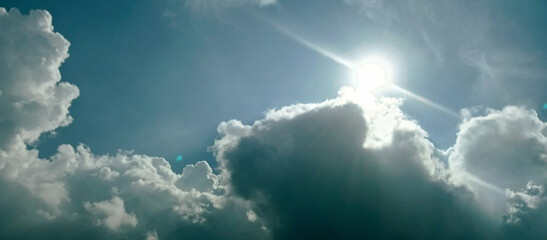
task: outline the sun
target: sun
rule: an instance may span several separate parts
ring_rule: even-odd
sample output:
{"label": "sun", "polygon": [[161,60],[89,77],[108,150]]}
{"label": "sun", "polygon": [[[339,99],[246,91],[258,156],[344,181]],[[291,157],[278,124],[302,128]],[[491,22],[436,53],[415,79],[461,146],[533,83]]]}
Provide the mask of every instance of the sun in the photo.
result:
{"label": "sun", "polygon": [[390,74],[389,69],[387,65],[379,61],[366,61],[353,67],[353,77],[358,86],[358,89],[362,91],[371,92],[381,87],[385,86],[390,85]]}

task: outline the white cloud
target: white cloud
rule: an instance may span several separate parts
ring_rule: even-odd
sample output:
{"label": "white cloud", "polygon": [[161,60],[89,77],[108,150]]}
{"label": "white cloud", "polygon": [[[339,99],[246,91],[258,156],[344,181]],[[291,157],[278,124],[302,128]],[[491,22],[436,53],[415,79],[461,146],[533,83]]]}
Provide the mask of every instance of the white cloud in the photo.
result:
{"label": "white cloud", "polygon": [[[102,239],[138,238],[155,239],[283,239],[310,238],[455,239],[494,239],[497,235],[513,239],[543,239],[547,233],[542,226],[547,219],[544,185],[547,155],[546,124],[539,120],[535,112],[519,107],[507,107],[500,111],[488,110],[484,116],[472,116],[469,109],[454,146],[443,154],[428,139],[427,132],[400,110],[401,100],[358,96],[347,87],[338,98],[315,104],[296,104],[268,112],[264,118],[248,126],[235,119],[221,123],[217,129],[221,135],[212,148],[219,162],[220,175],[216,175],[207,162],[202,161],[185,167],[181,174],[175,173],[165,159],[121,151],[113,156],[96,156],[85,146],[61,145],[51,159],[39,159],[37,150],[27,148],[39,135],[70,123],[68,108],[78,93],[76,86],[60,82],[59,66],[68,56],[68,41],[53,31],[50,14],[45,11],[33,11],[28,15],[0,8],[0,68],[7,77],[0,79],[0,126],[2,133],[0,139],[0,239],[41,238]],[[464,174],[471,174],[480,180],[506,190],[507,210],[505,220],[490,218],[477,198],[483,186],[465,178]]]}
{"label": "white cloud", "polygon": [[86,202],[84,204],[84,208],[96,217],[98,218],[98,224],[101,225],[103,224],[109,228],[114,230],[118,230],[122,225],[127,225],[132,227],[136,226],[138,222],[136,216],[132,214],[127,213],[125,209],[123,200],[119,197],[115,197],[108,201],[96,202],[92,203]]}
{"label": "white cloud", "polygon": [[154,231],[147,232],[146,236],[146,240],[156,240],[160,239],[158,237],[157,231],[154,230]]}
{"label": "white cloud", "polygon": [[472,186],[478,184],[465,180],[465,176],[458,175],[458,173],[469,173],[488,183],[493,184],[501,188],[519,189],[525,187],[529,181],[542,182],[545,178],[547,167],[547,140],[546,136],[547,130],[547,124],[539,119],[535,111],[519,107],[509,106],[500,111],[494,110],[487,110],[486,116],[479,116],[465,120],[460,126],[457,140],[449,157],[449,161],[456,178],[461,177],[460,181],[465,181]]}
{"label": "white cloud", "polygon": [[[122,152],[114,156],[95,156],[84,144],[74,148],[68,145],[60,145],[57,153],[49,159],[40,159],[36,149],[27,149],[27,145],[37,139],[39,135],[70,123],[68,108],[71,102],[78,94],[78,89],[71,84],[60,82],[59,66],[66,59],[69,43],[60,34],[53,32],[50,14],[46,11],[31,11],[29,15],[22,15],[16,10],[7,11],[0,7],[0,69],[4,77],[0,78],[0,123],[3,133],[0,137],[0,187],[3,193],[0,197],[0,239],[45,238],[96,239],[145,238],[170,238],[178,237],[194,239],[198,236],[205,239],[240,239],[245,236],[257,239],[267,239],[259,221],[250,222],[247,217],[248,208],[245,202],[225,194],[208,164],[204,161],[190,166],[180,174],[174,173],[166,159]],[[219,226],[232,227],[218,230]]]}
{"label": "white cloud", "polygon": [[15,8],[8,12],[4,8],[0,8],[0,54],[0,72],[2,72],[2,81],[0,81],[0,113],[0,148],[4,149],[19,141],[30,142],[35,141],[41,133],[54,130],[59,127],[68,125],[72,120],[68,113],[68,108],[72,100],[80,94],[77,86],[64,82],[60,82],[61,77],[58,66],[68,57],[69,42],[59,34],[54,32],[51,23],[51,15],[46,11],[31,11],[28,16],[22,15]]}
{"label": "white cloud", "polygon": [[218,181],[217,176],[213,173],[211,168],[208,163],[204,161],[200,161],[193,165],[188,165],[184,168],[182,173],[179,179],[175,183],[180,189],[188,191],[192,189],[202,192],[210,192],[217,188],[218,188]]}
{"label": "white cloud", "polygon": [[[543,224],[547,219],[547,200],[544,187],[547,183],[547,124],[539,119],[536,112],[522,107],[508,106],[501,110],[487,109],[484,115],[472,116],[477,114],[477,109],[465,110],[467,117],[461,125],[456,143],[449,151],[449,163],[455,180],[473,188],[478,192],[483,194],[486,202],[490,206],[497,216],[503,216],[503,233],[504,239],[544,239],[547,235]],[[494,188],[498,194],[489,193]]]}

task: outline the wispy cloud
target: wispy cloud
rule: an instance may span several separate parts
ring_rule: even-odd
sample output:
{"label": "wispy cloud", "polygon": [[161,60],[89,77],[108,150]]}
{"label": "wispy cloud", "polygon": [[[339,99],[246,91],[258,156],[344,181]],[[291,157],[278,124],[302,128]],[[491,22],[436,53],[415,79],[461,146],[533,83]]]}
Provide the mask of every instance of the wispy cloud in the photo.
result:
{"label": "wispy cloud", "polygon": [[196,13],[206,13],[211,12],[216,14],[220,11],[230,8],[251,6],[264,7],[275,5],[277,4],[277,0],[152,0],[155,4],[162,12],[163,15],[167,17],[171,17],[179,15],[183,10],[188,9]]}

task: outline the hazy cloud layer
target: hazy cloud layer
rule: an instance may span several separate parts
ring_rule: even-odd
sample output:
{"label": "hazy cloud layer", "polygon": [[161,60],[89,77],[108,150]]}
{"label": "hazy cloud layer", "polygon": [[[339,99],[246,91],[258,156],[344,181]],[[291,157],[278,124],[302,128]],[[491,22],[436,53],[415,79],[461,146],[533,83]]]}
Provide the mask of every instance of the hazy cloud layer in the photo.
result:
{"label": "hazy cloud layer", "polygon": [[[514,16],[514,11],[525,11],[534,8],[534,0],[526,3],[515,3],[513,8],[520,7],[508,11],[501,6],[506,6],[495,1],[467,1],[463,2],[424,0],[392,1],[380,0],[342,0],[342,2],[352,7],[356,7],[361,14],[390,30],[389,34],[411,41],[415,40],[414,45],[421,48],[428,50],[430,55],[436,59],[438,64],[448,63],[454,66],[454,60],[476,69],[476,79],[474,79],[473,97],[485,101],[491,101],[504,104],[525,100],[528,105],[532,101],[542,100],[534,95],[541,94],[534,86],[543,86],[546,73],[542,66],[545,64],[541,57],[545,54],[542,49],[537,49],[536,44],[542,44],[543,32],[522,32],[531,25],[538,24],[539,19],[533,20]],[[522,80],[529,83],[522,85]]]}
{"label": "hazy cloud layer", "polygon": [[186,0],[184,3],[193,9],[197,10],[211,8],[221,8],[238,6],[245,5],[251,5],[266,6],[271,5],[276,3],[276,0]]}
{"label": "hazy cloud layer", "polygon": [[[307,239],[540,239],[546,236],[543,224],[547,218],[545,189],[546,128],[535,112],[519,107],[507,107],[500,111],[490,110],[479,116],[466,109],[455,146],[445,152],[436,149],[423,129],[400,110],[401,100],[357,95],[350,89],[342,89],[338,98],[315,104],[297,104],[268,112],[264,118],[248,126],[236,120],[221,123],[218,128],[221,137],[212,146],[219,163],[219,175],[215,174],[206,161],[187,166],[180,174],[173,172],[165,159],[121,151],[113,156],[96,156],[85,146],[60,145],[56,154],[49,159],[38,159],[38,151],[29,146],[39,135],[70,123],[68,108],[79,92],[75,86],[60,81],[59,66],[68,55],[68,41],[54,31],[47,11],[33,11],[28,15],[0,8],[0,73],[0,127],[0,239]],[[486,207],[488,201],[503,202],[501,210]],[[489,188],[499,189],[498,193],[488,195]]]}

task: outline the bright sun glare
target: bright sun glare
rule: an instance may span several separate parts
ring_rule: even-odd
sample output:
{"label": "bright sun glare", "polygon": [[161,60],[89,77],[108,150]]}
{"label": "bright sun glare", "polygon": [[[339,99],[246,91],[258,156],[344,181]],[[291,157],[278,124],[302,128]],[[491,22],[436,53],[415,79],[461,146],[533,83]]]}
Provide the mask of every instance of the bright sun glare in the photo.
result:
{"label": "bright sun glare", "polygon": [[371,62],[366,62],[357,66],[353,68],[353,72],[354,78],[357,83],[360,90],[364,90],[368,92],[372,91],[376,89],[384,86],[389,85],[389,73],[386,66],[378,62],[370,61]]}

